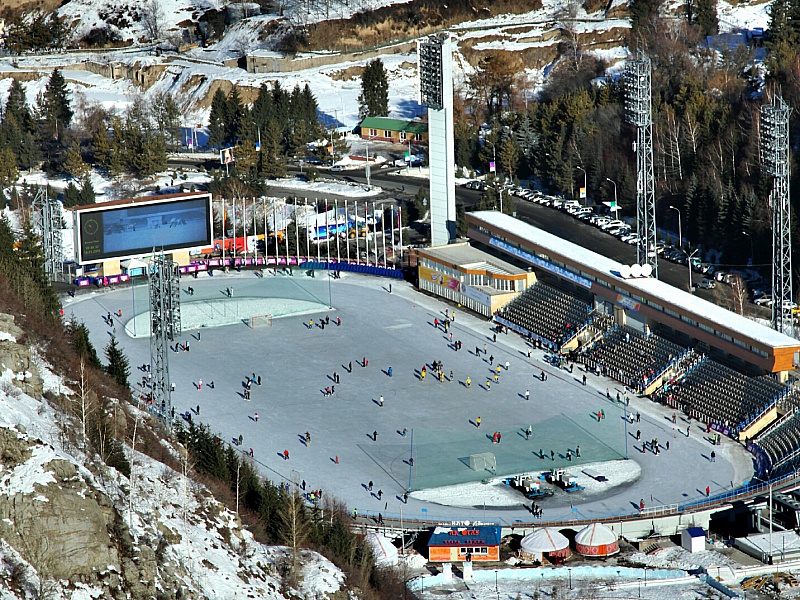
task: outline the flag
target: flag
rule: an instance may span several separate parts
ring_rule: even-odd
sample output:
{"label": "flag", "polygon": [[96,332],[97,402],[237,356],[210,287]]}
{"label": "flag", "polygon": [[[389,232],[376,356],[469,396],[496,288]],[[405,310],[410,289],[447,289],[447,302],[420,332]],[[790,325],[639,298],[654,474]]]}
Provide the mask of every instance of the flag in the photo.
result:
{"label": "flag", "polygon": [[489,172],[493,173],[496,172],[496,166],[495,161],[490,161],[489,164]]}
{"label": "flag", "polygon": [[581,187],[580,190],[580,198],[582,199],[586,199],[587,196],[585,187]]}

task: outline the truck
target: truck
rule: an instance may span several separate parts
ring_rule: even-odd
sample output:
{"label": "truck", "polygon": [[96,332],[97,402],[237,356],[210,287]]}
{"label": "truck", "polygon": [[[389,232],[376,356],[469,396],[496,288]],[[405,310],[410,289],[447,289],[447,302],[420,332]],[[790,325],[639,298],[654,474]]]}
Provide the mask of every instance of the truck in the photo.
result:
{"label": "truck", "polygon": [[313,242],[322,242],[336,237],[354,239],[358,236],[362,238],[366,237],[369,231],[369,227],[361,221],[357,226],[355,220],[349,220],[336,223],[329,223],[306,228],[306,234],[309,240]]}

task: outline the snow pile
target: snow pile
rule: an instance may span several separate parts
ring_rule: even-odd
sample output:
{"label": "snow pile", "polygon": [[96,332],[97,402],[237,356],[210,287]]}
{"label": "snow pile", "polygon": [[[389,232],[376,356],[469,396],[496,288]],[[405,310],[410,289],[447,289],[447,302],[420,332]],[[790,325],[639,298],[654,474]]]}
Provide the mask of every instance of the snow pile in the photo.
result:
{"label": "snow pile", "polygon": [[680,547],[671,547],[648,555],[640,552],[633,554],[630,558],[630,562],[649,566],[647,567],[692,570],[701,567],[705,568],[714,567],[739,567],[740,565],[735,561],[717,551],[707,551],[691,553]]}

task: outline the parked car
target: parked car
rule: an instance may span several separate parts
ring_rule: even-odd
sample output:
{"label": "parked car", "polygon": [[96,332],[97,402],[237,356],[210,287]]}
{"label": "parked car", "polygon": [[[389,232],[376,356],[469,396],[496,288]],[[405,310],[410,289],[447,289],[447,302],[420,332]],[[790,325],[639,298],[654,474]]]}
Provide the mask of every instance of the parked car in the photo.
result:
{"label": "parked car", "polygon": [[697,287],[704,289],[712,289],[716,288],[716,282],[712,279],[705,279],[703,280],[697,284]]}
{"label": "parked car", "polygon": [[344,167],[340,165],[335,165],[331,167],[330,166],[330,171],[333,172],[339,172],[344,171]]}
{"label": "parked car", "polygon": [[601,230],[607,231],[615,227],[625,226],[626,225],[623,221],[619,220],[611,220],[600,226]]}
{"label": "parked car", "polygon": [[759,297],[755,299],[754,303],[760,306],[771,307],[774,301],[772,295],[770,294],[768,295],[764,295]]}

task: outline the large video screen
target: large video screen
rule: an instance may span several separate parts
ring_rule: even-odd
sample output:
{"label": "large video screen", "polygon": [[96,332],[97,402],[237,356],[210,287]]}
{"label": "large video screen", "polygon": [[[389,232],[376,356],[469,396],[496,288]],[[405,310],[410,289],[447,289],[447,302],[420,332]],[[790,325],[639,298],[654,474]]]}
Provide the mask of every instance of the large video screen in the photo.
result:
{"label": "large video screen", "polygon": [[185,250],[208,247],[212,244],[211,215],[211,194],[197,196],[131,203],[121,206],[117,204],[104,208],[100,204],[96,209],[92,208],[75,211],[75,226],[78,239],[76,261],[81,264],[91,263],[111,258],[129,258],[151,253],[154,249],[158,251]]}

